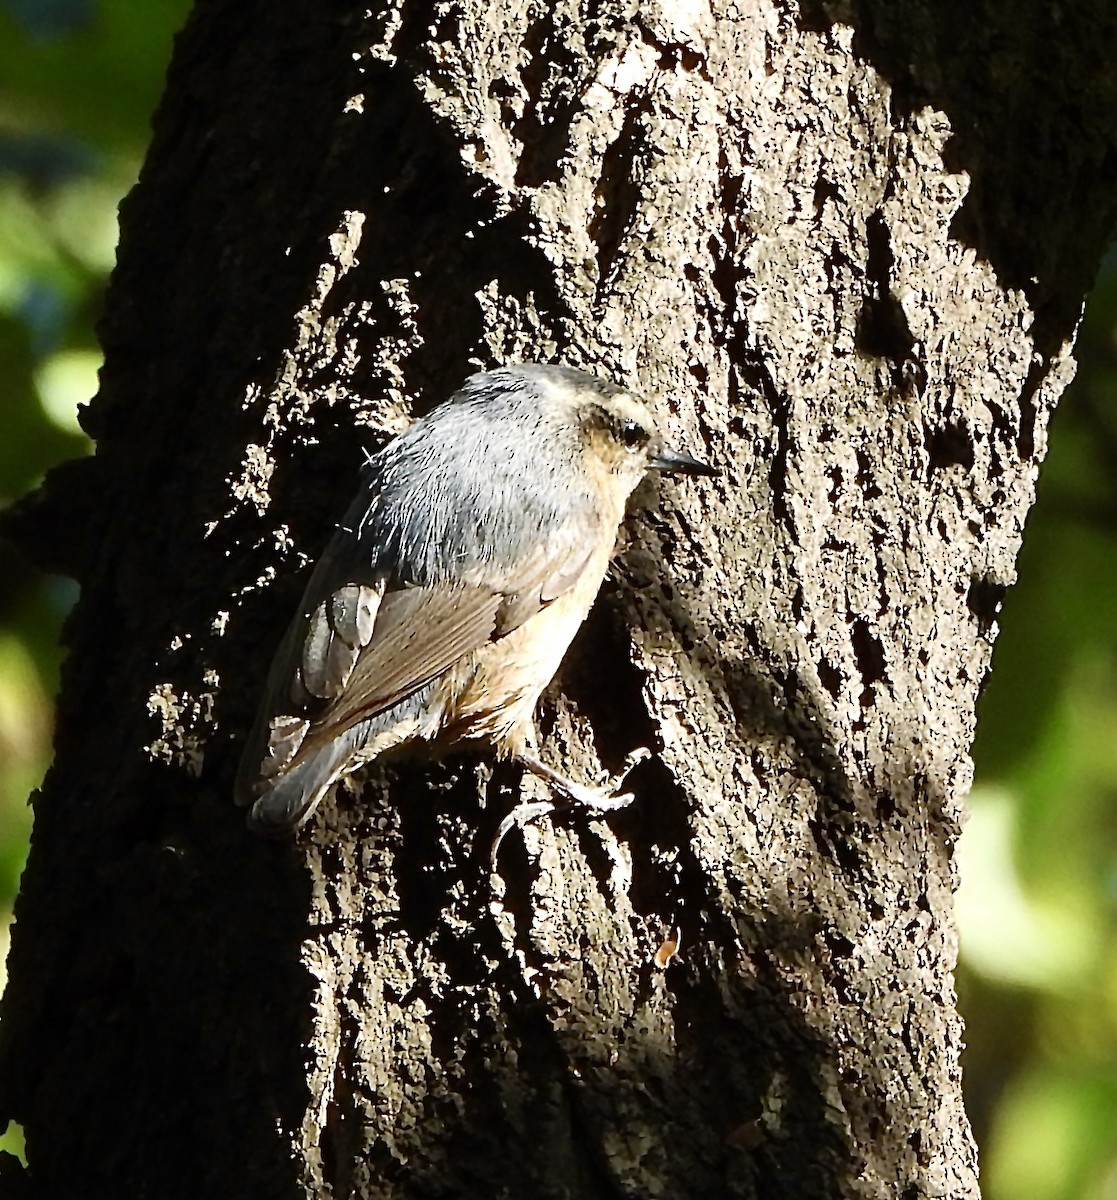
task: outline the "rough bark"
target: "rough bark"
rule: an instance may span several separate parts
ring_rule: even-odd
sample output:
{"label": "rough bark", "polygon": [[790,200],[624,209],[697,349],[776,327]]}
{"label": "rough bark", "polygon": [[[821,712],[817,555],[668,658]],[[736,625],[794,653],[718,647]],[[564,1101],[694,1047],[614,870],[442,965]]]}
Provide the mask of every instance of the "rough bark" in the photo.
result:
{"label": "rough bark", "polygon": [[[87,422],[98,456],[59,473],[13,526],[48,562],[81,578],[52,770],[43,788],[13,943],[0,1068],[2,1112],[25,1125],[32,1196],[960,1197],[977,1195],[975,1156],[961,1099],[950,896],[977,698],[1056,401],[1073,370],[1068,347],[1117,202],[1113,82],[1088,73],[1116,43],[1107,5],[972,5],[614,4],[485,0],[382,5],[205,0],[180,39],[143,180],[123,210],[121,253],[102,328],[107,361]],[[722,466],[719,486],[668,485],[642,496],[620,562],[541,713],[546,755],[576,776],[614,767],[640,744],[656,753],[632,778],[638,803],[603,822],[572,817],[530,827],[488,877],[487,843],[522,785],[517,770],[464,762],[403,765],[341,790],[294,847],[253,840],[230,804],[231,775],[270,652],[298,594],[301,568],[349,497],[360,455],[481,365],[512,359],[564,359],[641,386],[676,437]]]}

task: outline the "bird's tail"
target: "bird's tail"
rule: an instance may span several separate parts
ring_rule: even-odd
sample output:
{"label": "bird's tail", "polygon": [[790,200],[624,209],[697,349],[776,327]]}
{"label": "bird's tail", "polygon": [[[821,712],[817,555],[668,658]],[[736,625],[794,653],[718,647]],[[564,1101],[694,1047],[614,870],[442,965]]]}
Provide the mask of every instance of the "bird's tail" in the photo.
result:
{"label": "bird's tail", "polygon": [[256,793],[247,820],[250,829],[263,836],[282,837],[290,835],[308,819],[329,787],[340,774],[353,749],[350,738],[342,735],[270,779],[258,781],[254,789]]}
{"label": "bird's tail", "polygon": [[437,681],[433,681],[386,710],[361,720],[312,751],[305,744],[308,722],[298,718],[274,718],[269,722],[259,721],[249,736],[234,786],[237,804],[251,808],[246,822],[255,833],[275,837],[289,836],[307,820],[332,783],[355,767],[414,739],[429,740],[438,735],[442,722],[443,706],[430,700]]}

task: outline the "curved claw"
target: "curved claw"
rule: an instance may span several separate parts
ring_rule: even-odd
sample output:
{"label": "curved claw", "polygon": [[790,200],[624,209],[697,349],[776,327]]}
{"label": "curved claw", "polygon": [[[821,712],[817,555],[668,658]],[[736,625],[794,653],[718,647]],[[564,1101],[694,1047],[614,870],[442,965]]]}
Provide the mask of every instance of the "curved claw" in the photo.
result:
{"label": "curved claw", "polygon": [[613,790],[620,786],[636,766],[652,757],[652,751],[647,747],[638,747],[626,755],[622,771],[613,781]]}
{"label": "curved claw", "polygon": [[495,873],[499,849],[504,839],[513,827],[523,828],[537,818],[555,810],[557,806],[551,801],[531,801],[520,803],[505,816],[499,826],[490,847],[490,872]]}

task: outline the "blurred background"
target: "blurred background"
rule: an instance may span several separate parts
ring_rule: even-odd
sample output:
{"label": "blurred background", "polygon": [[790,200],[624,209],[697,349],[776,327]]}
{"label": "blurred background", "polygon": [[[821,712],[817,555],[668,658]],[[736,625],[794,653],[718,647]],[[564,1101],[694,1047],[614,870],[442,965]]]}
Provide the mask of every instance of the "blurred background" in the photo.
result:
{"label": "blurred background", "polygon": [[[958,909],[962,955],[958,986],[968,1027],[966,1074],[969,1107],[981,1148],[985,1200],[1117,1200],[1117,258],[1107,264],[1089,304],[1079,347],[1080,369],[1053,422],[1050,450],[1019,563],[1020,583],[1006,596],[992,674],[981,703],[971,819],[963,839]],[[136,179],[175,32],[185,19],[189,0],[0,0],[0,508],[32,489],[52,463],[91,451],[76,421],[77,406],[94,395],[99,357],[93,329],[115,249],[117,204]],[[31,827],[27,799],[48,765],[61,624],[77,590],[69,581],[37,575],[0,541],[0,937],[5,939]],[[12,1129],[0,1146],[19,1153],[19,1131]]]}

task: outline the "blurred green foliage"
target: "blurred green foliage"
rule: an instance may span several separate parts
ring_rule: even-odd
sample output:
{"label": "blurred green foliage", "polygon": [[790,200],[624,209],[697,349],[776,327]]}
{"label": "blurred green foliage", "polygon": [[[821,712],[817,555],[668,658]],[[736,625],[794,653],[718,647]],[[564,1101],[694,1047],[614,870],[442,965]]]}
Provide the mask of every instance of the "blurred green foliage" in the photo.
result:
{"label": "blurred green foliage", "polygon": [[[117,204],[135,180],[149,136],[149,120],[160,95],[173,37],[190,8],[185,0],[0,0],[0,509],[34,488],[52,464],[91,451],[78,423],[78,408],[95,394],[100,357],[93,328],[114,254]],[[29,794],[39,785],[50,757],[52,701],[57,686],[61,624],[76,595],[75,584],[37,574],[11,546],[0,540],[0,954],[6,957],[7,931],[30,832]],[[12,1127],[0,1140],[0,1149],[22,1153],[21,1131]]]}
{"label": "blurred green foliage", "polygon": [[1110,255],[1089,302],[1076,353],[1081,368],[1053,418],[1049,448],[1018,564],[1020,582],[1006,595],[991,676],[979,708],[972,815],[961,844],[958,917],[961,945],[959,991],[969,1031],[965,1073],[969,1108],[981,1148],[986,1200],[1117,1200],[1117,258]]}
{"label": "blurred green foliage", "polygon": [[[959,989],[970,1032],[965,1071],[970,1111],[980,1140],[986,1200],[1117,1200],[1117,613],[1117,262],[1106,269],[1091,301],[1079,348],[1080,375],[1055,417],[1048,456],[1020,560],[1020,582],[1006,598],[992,676],[981,703],[971,820],[961,850]],[[116,204],[136,178],[174,35],[190,5],[179,0],[0,0],[0,507],[34,487],[51,464],[90,450],[77,422],[78,407],[95,393],[99,356],[92,328],[114,252]],[[40,780],[49,759],[51,697],[57,685],[59,627],[75,595],[72,584],[39,576],[0,542],[0,926],[7,927],[29,832],[27,797]],[[18,1130],[0,1144],[18,1151]]]}

